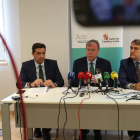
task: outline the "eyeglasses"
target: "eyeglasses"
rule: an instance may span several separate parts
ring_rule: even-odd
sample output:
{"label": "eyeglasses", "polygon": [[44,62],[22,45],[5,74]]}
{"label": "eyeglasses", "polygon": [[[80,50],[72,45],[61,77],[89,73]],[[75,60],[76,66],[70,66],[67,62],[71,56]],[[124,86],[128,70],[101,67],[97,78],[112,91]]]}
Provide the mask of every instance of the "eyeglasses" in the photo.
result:
{"label": "eyeglasses", "polygon": [[138,47],[130,47],[130,51],[131,50],[135,49],[133,50],[136,51],[140,50]]}
{"label": "eyeglasses", "polygon": [[97,52],[99,50],[90,49],[86,49],[87,52],[91,52],[89,51],[93,52]]}

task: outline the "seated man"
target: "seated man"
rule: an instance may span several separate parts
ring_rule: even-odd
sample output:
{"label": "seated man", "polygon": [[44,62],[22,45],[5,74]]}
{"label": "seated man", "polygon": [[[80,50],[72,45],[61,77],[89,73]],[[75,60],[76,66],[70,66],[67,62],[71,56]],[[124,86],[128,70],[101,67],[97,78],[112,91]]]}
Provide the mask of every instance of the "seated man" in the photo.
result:
{"label": "seated man", "polygon": [[[98,57],[97,56],[100,50],[100,46],[98,41],[96,40],[91,40],[87,42],[86,47],[86,57],[83,57],[78,59],[74,61],[73,70],[74,73],[75,71],[75,79],[72,83],[73,86],[78,87],[78,73],[81,72],[91,71],[92,75],[91,85],[92,83],[94,86],[98,86],[98,84],[96,82],[94,75],[94,71],[97,67],[98,68],[100,69],[102,74],[105,72],[108,72],[110,74],[112,71],[111,65],[109,61],[102,58]],[[100,140],[102,139],[100,130],[94,130],[95,136],[95,140]],[[86,135],[88,134],[89,130],[81,130],[82,136],[82,140],[86,140]],[[109,82],[109,86],[112,87],[113,85],[113,80],[110,79]],[[82,86],[86,86],[87,85],[87,81],[85,79],[84,82],[83,81]],[[102,84],[102,86],[105,86],[105,81],[103,81]]]}
{"label": "seated man", "polygon": [[[119,73],[119,79],[121,87],[124,88],[138,90],[140,91],[140,39],[136,39],[131,42],[130,51],[130,57],[126,59],[121,60],[121,63]],[[140,132],[138,131],[128,131],[128,134],[129,136],[134,138],[134,139],[140,136]]]}
{"label": "seated man", "polygon": [[[46,46],[44,44],[38,43],[34,43],[32,47],[32,54],[34,58],[33,60],[28,60],[30,61],[23,62],[22,67],[20,73],[20,75],[22,83],[22,87],[24,88],[29,87],[29,88],[33,87],[48,86],[52,88],[58,87],[62,87],[64,85],[64,81],[58,67],[57,62],[58,61],[47,59],[45,59],[46,50]],[[43,134],[43,139],[46,140],[50,140],[51,138],[51,136],[49,132],[52,129],[44,128],[42,130]],[[40,128],[35,128],[34,134],[36,138],[38,138],[42,136],[42,134]],[[18,81],[17,83],[17,88],[18,86]]]}

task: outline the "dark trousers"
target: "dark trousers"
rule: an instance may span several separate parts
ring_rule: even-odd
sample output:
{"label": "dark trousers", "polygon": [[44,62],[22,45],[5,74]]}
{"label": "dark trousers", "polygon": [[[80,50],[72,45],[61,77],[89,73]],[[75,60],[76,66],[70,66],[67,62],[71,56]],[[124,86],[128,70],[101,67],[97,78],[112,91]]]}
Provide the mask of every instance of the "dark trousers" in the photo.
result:
{"label": "dark trousers", "polygon": [[[51,132],[51,128],[42,128],[42,132],[45,133],[49,132],[50,130]],[[41,131],[41,128],[35,128],[36,131]]]}
{"label": "dark trousers", "polygon": [[[89,130],[87,129],[81,129],[81,134],[85,135],[89,133]],[[101,131],[99,130],[93,130],[95,134],[101,133]]]}

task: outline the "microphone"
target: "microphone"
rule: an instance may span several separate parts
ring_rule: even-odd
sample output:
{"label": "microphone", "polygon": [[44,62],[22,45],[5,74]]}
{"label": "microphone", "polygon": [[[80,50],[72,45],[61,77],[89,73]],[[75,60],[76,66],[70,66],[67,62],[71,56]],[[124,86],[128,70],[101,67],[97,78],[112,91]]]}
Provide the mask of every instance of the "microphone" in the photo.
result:
{"label": "microphone", "polygon": [[117,86],[118,85],[120,85],[118,78],[118,74],[114,71],[113,72],[112,71],[110,75],[111,77],[115,82],[117,85],[115,85],[115,89]]}
{"label": "microphone", "polygon": [[76,79],[75,78],[75,73],[73,72],[69,72],[68,75],[68,89],[71,89],[72,84],[72,80]]}
{"label": "microphone", "polygon": [[84,72],[79,72],[78,74],[78,78],[79,82],[78,89],[81,89],[82,79],[84,82]]}
{"label": "microphone", "polygon": [[85,74],[85,79],[87,82],[88,93],[89,91],[90,93],[90,84],[92,77],[92,73],[89,71],[88,70]]}
{"label": "microphone", "polygon": [[110,78],[110,76],[108,72],[104,72],[104,75],[103,76],[105,80],[106,86],[106,90],[108,90],[108,85],[109,87],[108,81]]}
{"label": "microphone", "polygon": [[96,68],[95,71],[95,78],[97,82],[98,84],[99,82],[99,89],[102,89],[102,85],[101,82],[103,81],[100,69],[98,68]]}

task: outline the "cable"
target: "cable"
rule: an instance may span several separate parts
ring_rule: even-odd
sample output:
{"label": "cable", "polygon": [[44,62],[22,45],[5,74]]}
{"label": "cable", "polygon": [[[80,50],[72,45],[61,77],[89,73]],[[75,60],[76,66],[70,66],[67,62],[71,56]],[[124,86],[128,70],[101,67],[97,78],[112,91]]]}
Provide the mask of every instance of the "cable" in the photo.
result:
{"label": "cable", "polygon": [[59,102],[59,111],[57,121],[57,125],[58,127],[55,140],[57,139],[59,131],[59,120],[60,112],[61,106],[60,108],[61,102],[61,100],[65,97],[67,96],[68,92],[65,93],[67,94],[62,97],[61,98]]}
{"label": "cable", "polygon": [[[20,107],[20,103],[19,105],[19,111],[20,117],[19,115],[20,125],[20,130],[21,140],[23,140],[21,129],[21,114]],[[19,103],[19,102],[18,101],[18,103]]]}
{"label": "cable", "polygon": [[118,136],[119,140],[120,140],[119,127],[119,106],[116,100],[108,95],[109,94],[106,94],[107,96],[113,100],[114,100],[117,105],[118,113]]}
{"label": "cable", "polygon": [[[16,117],[15,118],[16,118],[16,124],[18,124],[18,118],[19,118],[19,124],[20,124],[20,135],[21,135],[21,140],[23,140],[23,138],[22,138],[22,132],[21,132],[21,111],[20,111],[20,101],[19,100],[18,101],[17,100],[15,106]],[[18,113],[18,112],[20,112]],[[18,115],[19,114],[19,115]]]}
{"label": "cable", "polygon": [[90,91],[89,93],[89,97],[88,98],[84,98],[81,102],[78,109],[78,113],[79,125],[79,129],[80,139],[82,140],[81,136],[81,132],[80,121],[80,108],[82,104],[82,103],[85,99],[89,99],[90,97]]}
{"label": "cable", "polygon": [[65,111],[66,116],[66,120],[63,127],[63,136],[64,140],[65,140],[64,129],[65,131],[65,126],[67,122],[67,112],[66,108],[65,99],[72,98],[74,98],[78,95],[79,91],[79,89],[76,94],[77,95],[72,96],[74,97],[69,97],[63,98]]}
{"label": "cable", "polygon": [[23,116],[22,114],[23,120],[23,128],[24,136],[24,140],[27,140],[27,129],[26,131],[27,126],[26,115],[25,106],[23,100],[21,88],[22,90],[22,87],[21,80],[19,76],[18,77],[18,72],[13,58],[11,53],[6,42],[0,32],[0,38],[1,38],[3,43],[6,48],[8,53],[11,60],[12,65],[14,70],[15,76],[18,82],[18,84],[20,95],[21,103],[20,101],[21,105],[21,108],[22,112]]}

